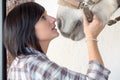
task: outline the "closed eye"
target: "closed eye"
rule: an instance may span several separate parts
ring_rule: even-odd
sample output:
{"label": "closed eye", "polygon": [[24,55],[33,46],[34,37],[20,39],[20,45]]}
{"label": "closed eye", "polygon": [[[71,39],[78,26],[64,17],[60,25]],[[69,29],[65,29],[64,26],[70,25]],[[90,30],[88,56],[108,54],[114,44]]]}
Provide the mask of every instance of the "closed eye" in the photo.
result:
{"label": "closed eye", "polygon": [[46,16],[42,16],[41,18],[42,20],[46,20]]}

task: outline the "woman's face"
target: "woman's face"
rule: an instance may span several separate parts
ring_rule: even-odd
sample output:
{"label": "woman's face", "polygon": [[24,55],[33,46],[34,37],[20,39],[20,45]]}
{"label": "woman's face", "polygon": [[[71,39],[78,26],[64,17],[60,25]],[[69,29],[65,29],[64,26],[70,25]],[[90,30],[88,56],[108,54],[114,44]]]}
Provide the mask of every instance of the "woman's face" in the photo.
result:
{"label": "woman's face", "polygon": [[48,15],[46,14],[48,13],[44,12],[37,23],[36,23],[35,27],[35,31],[36,35],[40,42],[41,41],[46,41],[51,40],[58,36],[59,34],[57,31],[56,27],[55,29],[56,25],[55,26],[56,19],[55,18]]}

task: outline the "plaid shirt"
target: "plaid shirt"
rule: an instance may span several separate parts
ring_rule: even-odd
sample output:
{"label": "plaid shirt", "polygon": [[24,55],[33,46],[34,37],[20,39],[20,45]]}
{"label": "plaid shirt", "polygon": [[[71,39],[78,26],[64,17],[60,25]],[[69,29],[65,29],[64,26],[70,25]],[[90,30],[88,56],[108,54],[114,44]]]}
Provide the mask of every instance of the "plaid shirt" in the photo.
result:
{"label": "plaid shirt", "polygon": [[32,55],[28,55],[26,56],[22,55],[18,57],[16,57],[14,61],[12,63],[9,70],[8,75],[8,80],[108,80],[108,76],[110,72],[108,69],[104,68],[101,64],[96,61],[91,61],[89,62],[89,66],[88,71],[86,75],[84,75],[80,73],[75,72],[63,67],[61,67],[55,63],[49,60],[46,55],[43,54],[38,51],[35,50],[35,53],[37,54]]}

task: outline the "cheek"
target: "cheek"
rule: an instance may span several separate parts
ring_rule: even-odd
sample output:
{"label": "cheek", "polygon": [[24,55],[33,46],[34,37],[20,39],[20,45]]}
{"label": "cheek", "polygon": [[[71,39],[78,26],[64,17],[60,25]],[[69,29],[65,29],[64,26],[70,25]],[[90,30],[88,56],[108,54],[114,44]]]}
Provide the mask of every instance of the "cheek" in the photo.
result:
{"label": "cheek", "polygon": [[36,35],[39,40],[44,40],[48,38],[49,36],[49,29],[46,25],[42,24],[37,24],[35,27],[35,31]]}

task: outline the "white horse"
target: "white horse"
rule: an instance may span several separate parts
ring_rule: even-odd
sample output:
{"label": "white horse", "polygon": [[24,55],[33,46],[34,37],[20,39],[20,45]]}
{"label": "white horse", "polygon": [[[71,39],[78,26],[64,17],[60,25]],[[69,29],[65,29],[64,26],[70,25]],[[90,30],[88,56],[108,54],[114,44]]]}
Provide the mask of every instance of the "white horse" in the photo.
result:
{"label": "white horse", "polygon": [[59,5],[57,13],[57,22],[58,28],[63,36],[71,39],[75,41],[82,40],[80,39],[84,38],[83,28],[82,19],[82,11],[81,6],[84,1],[85,4],[86,2],[89,8],[92,12],[97,14],[102,21],[103,21],[104,25],[107,24],[110,17],[118,8],[120,5],[120,0],[59,0]]}

